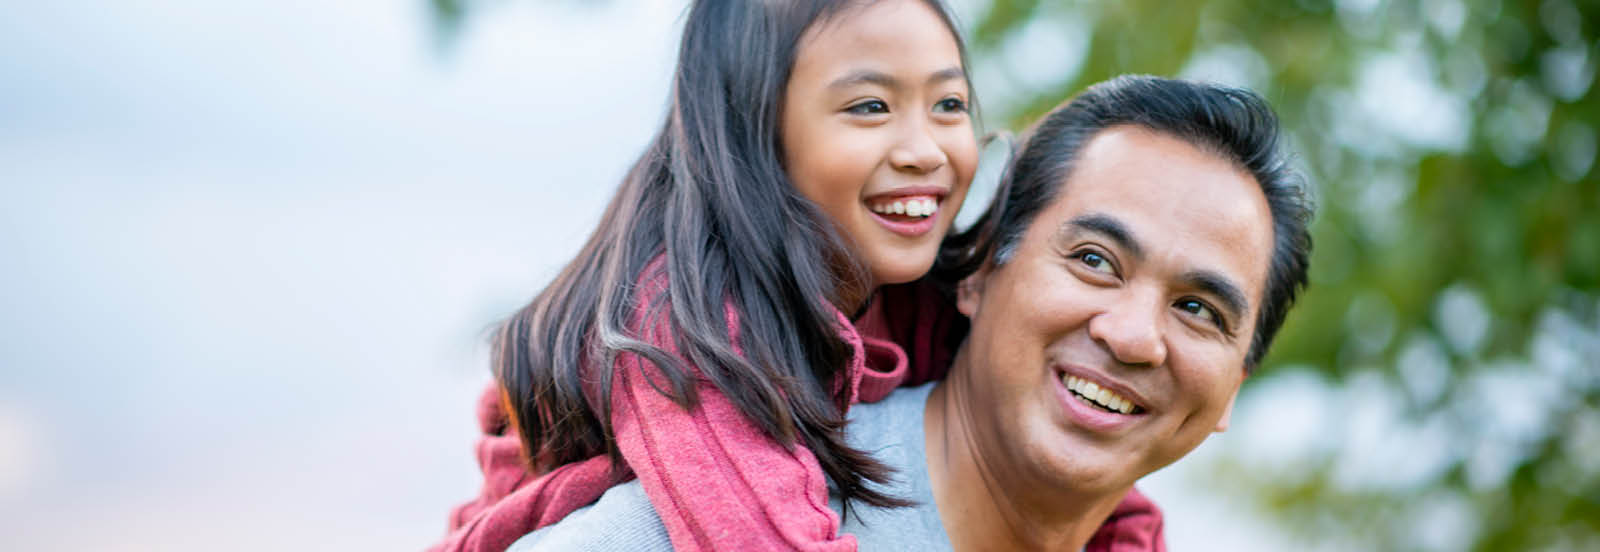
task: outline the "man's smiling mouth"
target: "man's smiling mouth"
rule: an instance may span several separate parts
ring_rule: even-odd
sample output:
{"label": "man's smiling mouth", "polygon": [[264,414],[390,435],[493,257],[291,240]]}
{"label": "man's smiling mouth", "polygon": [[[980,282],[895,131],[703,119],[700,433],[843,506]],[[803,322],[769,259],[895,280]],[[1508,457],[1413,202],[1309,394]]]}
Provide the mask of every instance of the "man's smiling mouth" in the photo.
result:
{"label": "man's smiling mouth", "polygon": [[1126,398],[1087,380],[1067,374],[1062,374],[1062,381],[1069,391],[1079,400],[1108,412],[1126,414],[1142,413],[1143,409]]}

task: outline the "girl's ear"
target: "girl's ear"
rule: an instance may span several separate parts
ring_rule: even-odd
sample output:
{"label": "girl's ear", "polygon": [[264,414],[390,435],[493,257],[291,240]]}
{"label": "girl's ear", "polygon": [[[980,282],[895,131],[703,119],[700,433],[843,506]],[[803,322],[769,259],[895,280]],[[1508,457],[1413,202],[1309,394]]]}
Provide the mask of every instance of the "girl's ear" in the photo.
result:
{"label": "girl's ear", "polygon": [[961,280],[956,289],[957,309],[970,319],[975,316],[982,298],[983,288],[988,272],[988,267],[987,266]]}

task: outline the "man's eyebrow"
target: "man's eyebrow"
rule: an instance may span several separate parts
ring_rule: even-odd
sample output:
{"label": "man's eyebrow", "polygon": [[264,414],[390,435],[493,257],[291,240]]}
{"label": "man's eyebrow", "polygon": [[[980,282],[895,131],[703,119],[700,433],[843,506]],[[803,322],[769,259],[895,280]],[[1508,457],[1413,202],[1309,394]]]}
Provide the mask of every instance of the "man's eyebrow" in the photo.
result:
{"label": "man's eyebrow", "polygon": [[1185,273],[1181,279],[1184,284],[1215,296],[1223,303],[1223,307],[1230,310],[1235,320],[1240,320],[1248,310],[1248,302],[1238,286],[1234,285],[1230,279],[1218,272],[1207,270],[1196,270]]}
{"label": "man's eyebrow", "polygon": [[1144,254],[1143,249],[1140,243],[1126,225],[1116,218],[1102,213],[1090,213],[1075,217],[1062,224],[1058,231],[1058,235],[1067,236],[1080,232],[1087,232],[1101,235],[1111,240],[1135,258],[1142,258]]}

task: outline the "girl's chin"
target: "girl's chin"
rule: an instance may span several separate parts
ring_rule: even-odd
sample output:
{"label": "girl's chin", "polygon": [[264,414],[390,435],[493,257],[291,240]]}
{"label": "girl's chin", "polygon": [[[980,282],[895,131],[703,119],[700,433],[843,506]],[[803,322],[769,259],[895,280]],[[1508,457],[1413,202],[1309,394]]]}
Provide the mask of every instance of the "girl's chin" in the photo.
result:
{"label": "girl's chin", "polygon": [[[933,263],[932,256],[916,255],[920,259],[878,259],[873,262],[871,268],[875,283],[879,286],[907,283],[917,280],[923,276],[930,270]],[[912,256],[908,252],[906,256]]]}

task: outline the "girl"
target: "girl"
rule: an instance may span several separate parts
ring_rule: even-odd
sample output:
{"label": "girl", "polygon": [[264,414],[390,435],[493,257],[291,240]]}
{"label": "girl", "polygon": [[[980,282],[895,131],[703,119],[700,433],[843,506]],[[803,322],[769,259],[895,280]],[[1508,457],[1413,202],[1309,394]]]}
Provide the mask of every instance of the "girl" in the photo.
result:
{"label": "girl", "polygon": [[[756,1],[707,0],[693,4],[687,16],[666,124],[629,173],[585,247],[545,290],[504,324],[494,340],[493,364],[500,390],[481,406],[488,438],[478,451],[487,476],[483,496],[452,513],[452,534],[437,549],[501,550],[518,537],[596,499],[609,486],[637,475],[678,550],[854,550],[854,537],[836,534],[840,519],[826,505],[830,482],[843,498],[880,506],[900,503],[864,485],[889,475],[868,454],[845,445],[844,410],[854,401],[880,398],[909,375],[904,351],[890,342],[863,336],[847,314],[861,314],[878,286],[915,281],[927,271],[973,177],[977,155],[964,48],[945,9],[937,0],[820,0]],[[928,362],[911,369],[914,382],[930,380],[942,363]]]}

